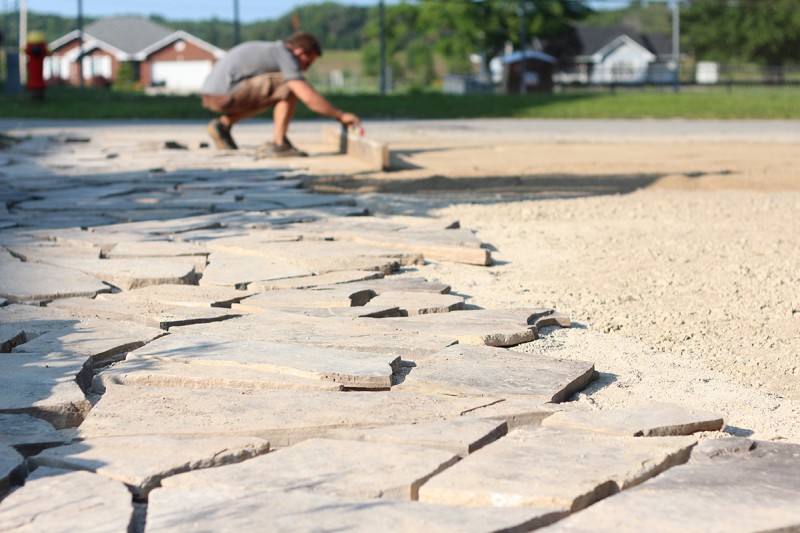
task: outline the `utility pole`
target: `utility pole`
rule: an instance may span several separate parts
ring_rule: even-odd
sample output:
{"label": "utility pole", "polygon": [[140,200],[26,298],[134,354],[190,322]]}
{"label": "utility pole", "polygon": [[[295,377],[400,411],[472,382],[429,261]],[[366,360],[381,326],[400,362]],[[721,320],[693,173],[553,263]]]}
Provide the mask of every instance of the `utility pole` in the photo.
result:
{"label": "utility pole", "polygon": [[18,37],[19,45],[19,76],[21,81],[21,85],[25,86],[27,79],[27,59],[24,51],[27,44],[27,0],[21,0],[19,4],[19,33]]}
{"label": "utility pole", "polygon": [[85,85],[84,79],[83,64],[84,59],[83,57],[84,43],[83,20],[83,5],[82,0],[78,0],[78,16],[77,21],[79,36],[78,34],[79,42],[78,71],[80,91],[83,92]]}
{"label": "utility pole", "polygon": [[379,0],[379,26],[380,58],[380,95],[386,95],[387,91],[387,76],[386,53],[385,17],[385,9],[384,0]]}
{"label": "utility pole", "polygon": [[525,83],[526,71],[526,58],[525,54],[526,48],[526,35],[525,26],[526,22],[525,13],[525,0],[519,0],[518,8],[520,39],[520,50],[521,54],[520,69],[520,83],[519,94],[526,94],[527,88]]}
{"label": "utility pole", "polygon": [[672,47],[674,66],[675,72],[674,70],[673,91],[677,93],[680,91],[680,4],[680,0],[672,0]]}
{"label": "utility pole", "polygon": [[237,45],[241,43],[240,19],[239,6],[239,0],[233,0],[234,18],[234,44]]}

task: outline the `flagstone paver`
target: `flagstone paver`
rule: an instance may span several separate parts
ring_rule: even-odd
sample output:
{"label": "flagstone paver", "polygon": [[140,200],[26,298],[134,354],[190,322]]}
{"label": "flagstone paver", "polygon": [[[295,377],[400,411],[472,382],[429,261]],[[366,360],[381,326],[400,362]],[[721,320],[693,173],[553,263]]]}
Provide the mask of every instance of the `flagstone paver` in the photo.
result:
{"label": "flagstone paver", "polygon": [[[549,532],[632,531],[667,532],[671,531],[702,532],[714,531],[739,532],[768,531],[797,531],[800,527],[800,486],[797,481],[800,476],[800,446],[788,443],[750,442],[742,450],[737,439],[721,439],[721,441],[704,441],[695,449],[689,462],[671,469],[638,486],[602,501],[545,530]],[[731,449],[725,451],[726,441],[734,441]]]}
{"label": "flagstone paver", "polygon": [[265,281],[260,281],[252,283],[251,288],[259,291],[289,289],[305,289],[354,282],[376,279],[380,279],[384,277],[383,273],[374,271],[346,270],[334,271],[322,274],[307,276],[301,276],[285,279]]}
{"label": "flagstone paver", "polygon": [[548,509],[520,509],[467,508],[454,506],[430,505],[412,501],[344,499],[310,493],[231,489],[221,491],[215,488],[159,488],[152,492],[149,499],[146,532],[181,530],[188,524],[201,524],[210,531],[225,532],[256,531],[268,524],[270,531],[282,533],[301,531],[378,531],[396,533],[423,531],[427,533],[486,533],[502,531],[515,532],[528,531],[551,523],[566,514]]}
{"label": "flagstone paver", "polygon": [[88,439],[80,442],[46,450],[30,459],[32,465],[66,469],[87,470],[126,484],[137,498],[145,498],[152,489],[160,485],[164,478],[181,473],[201,469],[206,469],[240,462],[268,452],[268,442],[255,437],[223,437],[204,439],[175,439],[158,436],[131,436]]}
{"label": "flagstone paver", "polygon": [[606,411],[573,411],[557,413],[543,422],[544,426],[567,429],[579,429],[608,434],[651,437],[660,436],[687,435],[703,431],[720,431],[724,425],[723,415],[671,404],[659,403],[638,406],[624,407]]}
{"label": "flagstone paver", "polygon": [[[586,387],[596,376],[594,364],[587,362],[529,355],[501,348],[457,344],[446,348],[420,361],[397,388],[429,393],[464,395],[488,395],[493,396],[526,395],[540,398],[545,402],[560,402]],[[566,417],[574,414],[570,413],[560,415]]]}
{"label": "flagstone paver", "polygon": [[[249,297],[238,304],[231,306],[235,310],[260,311],[267,308],[328,308],[362,306],[369,302],[376,294],[368,289],[355,290],[343,285],[333,287],[329,289],[281,289],[268,291]],[[396,303],[388,306],[397,307]],[[385,307],[387,304],[379,304]]]}
{"label": "flagstone paver", "polygon": [[197,277],[194,260],[185,258],[139,258],[117,259],[67,259],[53,258],[49,263],[86,273],[123,290],[128,290],[149,285],[168,284],[194,284]]}
{"label": "flagstone paver", "polygon": [[4,496],[13,482],[18,484],[25,476],[25,459],[20,453],[10,446],[0,442],[0,499]]}
{"label": "flagstone paver", "polygon": [[327,434],[327,438],[333,438],[380,443],[409,444],[451,451],[460,457],[464,457],[501,437],[507,433],[507,425],[505,421],[459,418],[459,419],[422,422],[414,424],[404,424],[368,429],[348,429],[331,431]]}
{"label": "flagstone paver", "polygon": [[605,497],[638,484],[673,466],[686,462],[696,440],[690,437],[654,437],[646,439],[603,435],[538,427],[532,428],[522,427],[511,432],[504,438],[481,449],[431,480],[420,489],[420,500],[425,502],[474,506],[518,507],[525,506],[548,507],[560,510],[577,511]]}
{"label": "flagstone paver", "polygon": [[423,292],[412,292],[386,291],[369,301],[371,305],[389,305],[398,307],[401,311],[403,316],[418,315],[434,313],[445,313],[464,309],[465,303],[463,297],[450,294],[443,294]]}
{"label": "flagstone paver", "polygon": [[222,287],[214,287],[178,284],[163,284],[165,285],[148,286],[113,294],[99,294],[97,299],[131,304],[136,303],[146,308],[152,305],[173,307],[177,306],[230,308],[231,304],[236,303],[249,296],[255,294],[255,292]]}
{"label": "flagstone paver", "polygon": [[92,533],[106,533],[110,531],[127,531],[133,514],[133,506],[128,489],[121,483],[91,473],[41,467],[28,476],[25,485],[7,496],[0,504],[0,530],[6,531],[38,533],[44,531],[56,533],[71,533],[77,531]]}
{"label": "flagstone paver", "polygon": [[284,259],[272,259],[219,252],[212,252],[208,258],[208,263],[199,282],[200,286],[238,288],[247,289],[251,283],[255,283],[309,275],[312,271],[305,267]]}
{"label": "flagstone paver", "polygon": [[158,359],[189,364],[224,366],[245,366],[274,373],[298,376],[336,382],[352,388],[388,389],[391,385],[391,376],[400,365],[400,357],[376,353],[337,350],[271,342],[208,336],[201,337],[179,333],[175,333],[161,338],[129,354],[128,359]]}
{"label": "flagstone paver", "polygon": [[26,456],[35,454],[46,448],[64,444],[66,440],[64,436],[56,430],[52,425],[45,421],[25,414],[0,414],[0,446],[12,446],[18,451]]}
{"label": "flagstone paver", "polygon": [[432,476],[450,466],[458,460],[457,455],[450,451],[411,445],[325,439],[310,439],[300,443],[237,465],[188,473],[163,480],[165,487],[216,487],[222,490],[229,487],[250,488],[255,489],[263,487],[285,491],[305,491],[348,498],[381,498],[401,500],[416,500],[419,486]]}
{"label": "flagstone paver", "polygon": [[12,302],[24,302],[35,303],[51,301],[58,298],[85,297],[90,298],[101,292],[110,292],[110,287],[97,278],[73,268],[42,264],[5,261],[0,261],[0,296]]}

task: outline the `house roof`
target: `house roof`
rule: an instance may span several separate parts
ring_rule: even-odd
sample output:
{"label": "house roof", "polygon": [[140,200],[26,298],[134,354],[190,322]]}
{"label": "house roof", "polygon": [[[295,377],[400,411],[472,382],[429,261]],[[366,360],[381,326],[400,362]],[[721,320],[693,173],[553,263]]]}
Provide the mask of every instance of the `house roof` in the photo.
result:
{"label": "house roof", "polygon": [[662,34],[646,34],[624,25],[616,26],[577,26],[576,31],[580,46],[579,56],[590,56],[600,51],[621,36],[626,36],[650,52],[656,55],[667,55],[672,52],[670,36]]}
{"label": "house roof", "polygon": [[515,63],[521,61],[523,57],[526,59],[535,59],[544,62],[555,64],[557,60],[554,56],[539,51],[529,50],[523,51],[517,51],[502,57],[503,64]]}
{"label": "house roof", "polygon": [[[181,30],[176,31],[168,27],[150,20],[132,16],[104,18],[87,26],[83,31],[85,44],[84,53],[88,50],[94,48],[100,48],[115,56],[120,60],[143,60],[150,54],[178,40],[183,40],[191,42],[197,46],[206,50],[218,58],[224,55],[224,51],[213,45]],[[50,43],[50,49],[54,50],[78,38],[80,34],[77,29]]]}
{"label": "house roof", "polygon": [[117,49],[129,54],[135,54],[145,48],[172,35],[175,30],[150,20],[137,17],[116,17],[99,20],[89,25],[84,29],[84,33]]}

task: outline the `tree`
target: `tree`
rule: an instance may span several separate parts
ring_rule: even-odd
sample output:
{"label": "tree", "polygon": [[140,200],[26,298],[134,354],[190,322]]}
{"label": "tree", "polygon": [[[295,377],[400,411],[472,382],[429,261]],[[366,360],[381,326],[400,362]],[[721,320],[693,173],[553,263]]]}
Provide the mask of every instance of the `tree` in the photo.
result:
{"label": "tree", "polygon": [[780,66],[800,61],[800,2],[796,0],[693,0],[682,16],[684,31],[690,48],[699,59],[751,62],[766,66]]}
{"label": "tree", "polygon": [[[425,34],[434,39],[436,50],[446,58],[451,69],[463,71],[469,67],[469,57],[471,53],[484,52],[488,56],[498,55],[509,40],[519,48],[532,42],[534,38],[542,40],[552,39],[569,30],[571,23],[584,17],[591,12],[585,0],[420,0],[420,21]],[[521,43],[522,29],[525,34],[525,43]]]}

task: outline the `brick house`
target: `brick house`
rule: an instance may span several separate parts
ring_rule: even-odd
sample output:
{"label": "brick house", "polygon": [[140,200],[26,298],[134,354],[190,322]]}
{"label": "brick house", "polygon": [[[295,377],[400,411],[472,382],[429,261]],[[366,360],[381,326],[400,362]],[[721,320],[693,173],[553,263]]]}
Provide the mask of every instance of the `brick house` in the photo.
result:
{"label": "brick house", "polygon": [[75,85],[80,84],[78,62],[82,59],[84,79],[112,83],[117,79],[120,67],[125,64],[130,64],[134,78],[146,88],[158,87],[168,92],[198,92],[213,63],[225,54],[223,50],[181,30],[177,31],[150,20],[137,17],[115,17],[96,21],[85,28],[83,34],[83,48],[79,46],[80,35],[77,29],[50,43],[51,56],[45,61],[45,79],[60,80]]}

